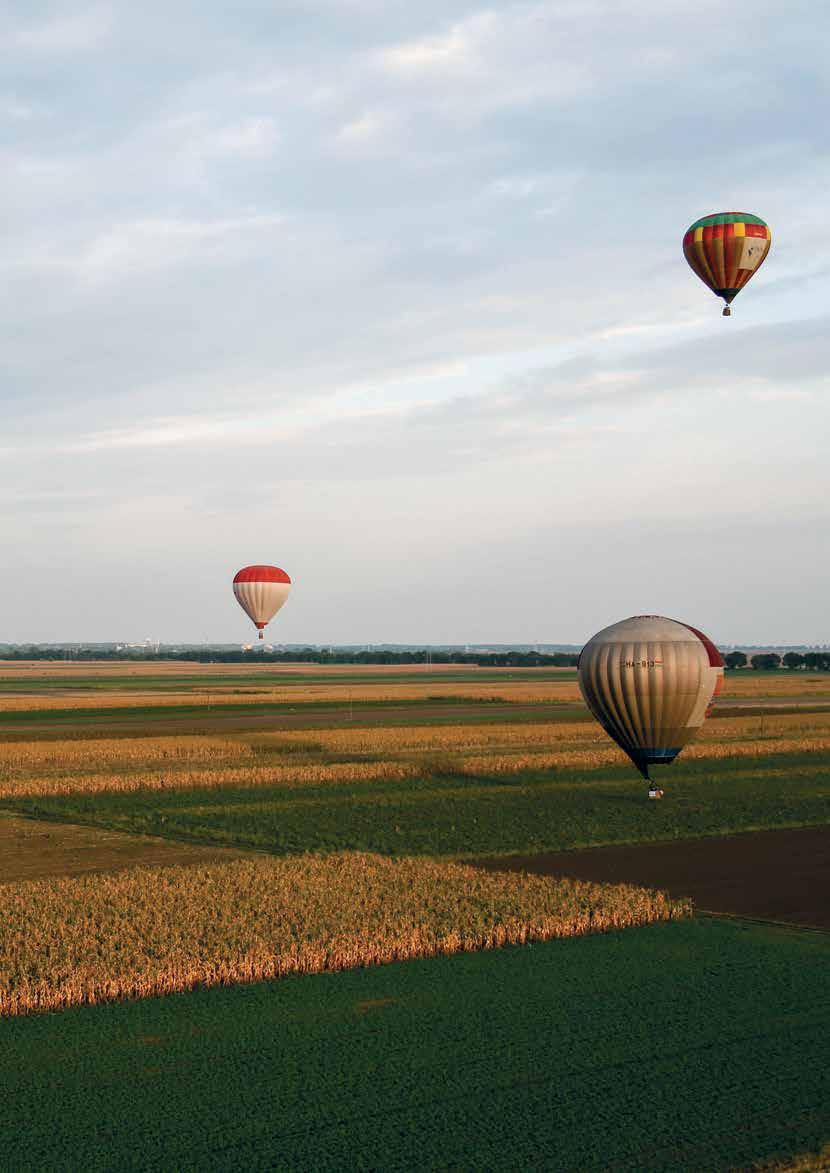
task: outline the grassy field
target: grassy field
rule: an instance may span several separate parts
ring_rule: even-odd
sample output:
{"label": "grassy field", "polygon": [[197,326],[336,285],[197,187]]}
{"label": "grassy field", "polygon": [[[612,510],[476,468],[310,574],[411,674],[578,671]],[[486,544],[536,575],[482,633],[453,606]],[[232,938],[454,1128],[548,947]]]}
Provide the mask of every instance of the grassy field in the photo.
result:
{"label": "grassy field", "polygon": [[[830,675],[734,673],[705,732],[660,779],[668,794],[663,803],[647,803],[641,779],[583,709],[572,671],[441,670],[274,667],[35,665],[0,669],[0,848],[0,889],[8,914],[0,925],[0,1008],[10,1013],[142,994],[141,1004],[92,1007],[4,1021],[3,1032],[39,1056],[30,1074],[15,1073],[12,1100],[23,1113],[38,1087],[59,1087],[43,1120],[29,1122],[32,1168],[63,1139],[88,1167],[260,1167],[307,1155],[306,1166],[337,1167],[345,1145],[359,1145],[357,1165],[377,1166],[377,1153],[390,1153],[387,1167],[469,1166],[516,1167],[515,1162],[565,1168],[744,1168],[826,1143],[830,1124],[801,1078],[797,1057],[807,1037],[806,1071],[819,1062],[815,1032],[827,1018],[817,975],[830,987],[826,938],[699,922],[635,927],[672,910],[664,897],[473,872],[457,860],[830,823]],[[479,954],[155,999],[153,992],[427,955],[621,926],[627,932]],[[105,1130],[99,1166],[81,1127],[104,1119],[100,1095],[76,1111],[97,1079],[115,1091],[117,1111]],[[379,994],[386,974],[421,983],[402,1037],[382,1024],[399,1024],[397,993]],[[711,1138],[693,1102],[718,1077],[725,1091]],[[133,1021],[149,1041],[107,1054],[108,1030],[129,1032]],[[353,1000],[345,1019],[320,1012],[320,992]],[[688,1000],[669,1001],[678,1021],[663,1022],[664,972]],[[208,1066],[213,1058],[228,1096],[228,1108],[216,1109]],[[736,1010],[729,974],[755,1003],[755,1016]],[[590,1023],[562,1025],[567,990]],[[510,977],[498,1007],[487,1001],[503,965]],[[176,1138],[168,1108],[174,1103],[191,1124]],[[156,1111],[165,1122],[133,1150]],[[409,1072],[448,1095],[417,1092]],[[199,1073],[190,1093],[175,1073]],[[318,1065],[331,1053],[331,1074],[318,1079]],[[128,1072],[142,1091],[130,1100]],[[263,1041],[261,1022],[277,1033]]]}
{"label": "grassy field", "polygon": [[548,1168],[561,1170],[672,1173],[760,1168],[819,1150],[830,1135],[830,945],[827,936],[698,919],[606,935],[105,1006],[5,1021],[0,1056],[0,1134],[16,1137],[3,1162],[8,1169],[462,1169]]}

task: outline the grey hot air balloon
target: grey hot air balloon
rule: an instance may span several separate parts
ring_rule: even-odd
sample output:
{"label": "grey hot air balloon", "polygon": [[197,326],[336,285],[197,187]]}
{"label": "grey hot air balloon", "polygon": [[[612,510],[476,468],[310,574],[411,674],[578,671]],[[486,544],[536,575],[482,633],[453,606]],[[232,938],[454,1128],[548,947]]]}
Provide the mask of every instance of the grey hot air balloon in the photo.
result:
{"label": "grey hot air balloon", "polygon": [[[713,642],[699,630],[676,620],[657,616],[635,616],[611,625],[593,636],[583,648],[578,665],[579,684],[585,701],[598,722],[629,757],[647,781],[651,764],[670,764],[703,723],[714,697],[720,692],[723,680],[723,659]],[[662,790],[650,785],[649,797],[662,797]]]}

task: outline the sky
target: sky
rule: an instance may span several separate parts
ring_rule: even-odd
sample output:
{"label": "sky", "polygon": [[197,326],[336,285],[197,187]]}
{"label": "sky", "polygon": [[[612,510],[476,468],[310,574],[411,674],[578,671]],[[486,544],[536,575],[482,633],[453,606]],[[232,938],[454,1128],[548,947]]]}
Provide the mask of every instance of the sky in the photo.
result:
{"label": "sky", "polygon": [[[247,642],[253,631],[231,593],[232,574],[245,563],[275,562],[293,577],[292,596],[268,631],[279,642],[581,642],[630,613],[663,613],[694,624],[722,643],[829,643],[830,254],[828,117],[830,9],[797,0],[730,9],[709,0],[549,0],[481,5],[450,0],[149,0],[91,4],[6,0],[2,19],[0,239],[0,550],[0,641],[125,640]],[[760,215],[772,226],[772,253],[724,320],[720,303],[684,264],[682,234],[698,216],[732,208]]]}

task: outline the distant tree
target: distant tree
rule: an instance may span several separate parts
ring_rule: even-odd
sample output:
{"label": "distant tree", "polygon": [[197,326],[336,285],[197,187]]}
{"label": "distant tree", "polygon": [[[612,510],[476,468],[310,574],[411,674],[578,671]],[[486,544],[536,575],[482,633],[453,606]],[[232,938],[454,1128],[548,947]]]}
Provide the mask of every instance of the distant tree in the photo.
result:
{"label": "distant tree", "polygon": [[730,669],[736,669],[745,667],[748,662],[747,657],[742,651],[734,651],[724,655],[724,662],[726,667]]}
{"label": "distant tree", "polygon": [[776,653],[761,653],[753,656],[751,662],[752,669],[769,670],[774,670],[780,668],[781,662],[781,657]]}
{"label": "distant tree", "polygon": [[806,668],[813,671],[830,670],[830,653],[820,652],[805,653],[804,660]]}
{"label": "distant tree", "polygon": [[802,668],[805,662],[805,658],[803,654],[795,652],[787,652],[783,657],[783,665],[789,669],[795,669]]}

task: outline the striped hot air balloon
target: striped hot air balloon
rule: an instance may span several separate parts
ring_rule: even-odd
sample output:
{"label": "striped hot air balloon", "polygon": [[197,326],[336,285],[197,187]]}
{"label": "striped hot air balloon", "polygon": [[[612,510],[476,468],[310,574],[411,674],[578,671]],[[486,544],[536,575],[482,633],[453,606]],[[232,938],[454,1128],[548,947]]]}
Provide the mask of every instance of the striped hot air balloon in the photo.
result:
{"label": "striped hot air balloon", "polygon": [[765,260],[771,245],[770,228],[758,217],[744,212],[722,212],[703,217],[690,226],[683,238],[684,255],[690,267],[711,290],[725,301],[724,316],[731,315],[730,303],[751,278]]}
{"label": "striped hot air balloon", "polygon": [[[609,626],[591,638],[581,652],[578,667],[579,684],[588,708],[605,730],[624,751],[648,781],[650,764],[670,764],[701,726],[723,684],[723,660],[716,646],[700,631],[684,623],[659,616],[635,616]],[[660,797],[663,791],[651,786],[650,797]]]}
{"label": "striped hot air balloon", "polygon": [[233,580],[233,591],[238,602],[259,630],[259,639],[263,639],[263,629],[285,603],[291,588],[291,580],[287,573],[278,567],[270,565],[250,565],[239,570]]}

